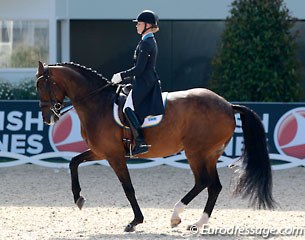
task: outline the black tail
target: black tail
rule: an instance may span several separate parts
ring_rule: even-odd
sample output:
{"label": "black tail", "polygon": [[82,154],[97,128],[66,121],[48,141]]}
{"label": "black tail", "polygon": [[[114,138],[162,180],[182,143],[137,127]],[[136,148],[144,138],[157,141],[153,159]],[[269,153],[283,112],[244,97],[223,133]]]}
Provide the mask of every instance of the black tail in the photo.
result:
{"label": "black tail", "polygon": [[237,185],[234,191],[235,194],[240,194],[244,197],[250,197],[250,202],[252,206],[256,206],[259,208],[270,209],[274,208],[275,203],[272,196],[272,173],[267,146],[266,137],[263,125],[258,115],[250,109],[244,106],[236,105],[231,105],[236,112],[240,113],[244,138],[244,151],[241,157],[242,165]]}

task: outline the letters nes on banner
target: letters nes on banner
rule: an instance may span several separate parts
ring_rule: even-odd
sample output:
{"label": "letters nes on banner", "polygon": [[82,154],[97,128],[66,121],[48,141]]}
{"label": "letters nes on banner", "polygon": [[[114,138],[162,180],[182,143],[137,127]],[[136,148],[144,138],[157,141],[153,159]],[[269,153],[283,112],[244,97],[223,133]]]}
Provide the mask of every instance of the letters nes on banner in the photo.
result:
{"label": "letters nes on banner", "polygon": [[[0,101],[0,167],[5,167],[14,166],[26,163],[31,163],[48,167],[68,167],[69,162],[72,157],[81,152],[85,151],[87,147],[80,134],[80,123],[74,108],[66,114],[53,126],[48,126],[43,123],[38,101]],[[257,112],[261,119],[265,129],[268,140],[270,155],[273,165],[273,169],[282,169],[300,166],[305,166],[305,104],[256,103],[242,103]],[[243,144],[243,137],[239,115],[235,115],[237,126],[234,134],[222,157],[219,160],[218,167],[225,167],[236,161],[242,152]],[[165,164],[181,168],[189,168],[184,153],[179,154],[162,158],[131,160],[128,161],[129,168],[145,168]],[[88,162],[84,165],[97,164],[108,165],[106,161]]]}

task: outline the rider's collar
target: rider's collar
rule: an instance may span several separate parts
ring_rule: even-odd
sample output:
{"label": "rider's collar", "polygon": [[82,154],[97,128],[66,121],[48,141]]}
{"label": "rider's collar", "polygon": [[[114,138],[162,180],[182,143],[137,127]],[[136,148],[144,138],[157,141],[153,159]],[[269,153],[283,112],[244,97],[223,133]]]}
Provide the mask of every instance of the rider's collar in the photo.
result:
{"label": "rider's collar", "polygon": [[142,36],[142,40],[145,40],[150,37],[153,37],[155,35],[151,32],[148,33]]}

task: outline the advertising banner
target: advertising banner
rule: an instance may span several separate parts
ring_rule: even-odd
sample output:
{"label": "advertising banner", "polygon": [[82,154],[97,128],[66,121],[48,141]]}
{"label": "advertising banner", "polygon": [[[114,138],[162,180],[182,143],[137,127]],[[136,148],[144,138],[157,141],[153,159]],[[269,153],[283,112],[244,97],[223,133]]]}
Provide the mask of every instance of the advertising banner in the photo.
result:
{"label": "advertising banner", "polygon": [[[0,101],[0,167],[6,167],[18,165],[26,163],[31,163],[48,167],[67,167],[72,157],[88,149],[80,134],[80,123],[77,115],[74,109],[70,110],[67,114],[63,115],[55,125],[49,126],[43,123],[38,101]],[[262,120],[268,140],[269,153],[273,164],[273,169],[281,169],[299,166],[305,166],[305,108],[304,103],[240,103],[249,107],[257,113]],[[223,155],[219,160],[218,167],[222,167],[227,166],[236,161],[242,152],[243,144],[243,135],[239,114],[235,114],[236,126],[235,132]],[[182,151],[181,153],[163,158],[129,160],[128,164],[130,168],[142,168],[165,164],[182,168],[189,168],[185,155]],[[83,164],[83,165],[98,164],[108,165],[106,161],[97,161]]]}

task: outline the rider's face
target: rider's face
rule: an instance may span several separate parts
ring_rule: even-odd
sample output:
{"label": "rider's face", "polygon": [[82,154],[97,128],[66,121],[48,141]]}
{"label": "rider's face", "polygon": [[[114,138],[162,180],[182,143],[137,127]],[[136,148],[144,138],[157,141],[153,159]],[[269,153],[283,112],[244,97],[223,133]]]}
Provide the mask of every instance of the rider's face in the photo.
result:
{"label": "rider's face", "polygon": [[137,33],[141,35],[145,27],[145,23],[143,22],[137,22],[136,26],[137,30]]}

